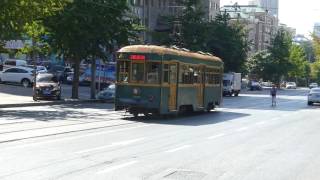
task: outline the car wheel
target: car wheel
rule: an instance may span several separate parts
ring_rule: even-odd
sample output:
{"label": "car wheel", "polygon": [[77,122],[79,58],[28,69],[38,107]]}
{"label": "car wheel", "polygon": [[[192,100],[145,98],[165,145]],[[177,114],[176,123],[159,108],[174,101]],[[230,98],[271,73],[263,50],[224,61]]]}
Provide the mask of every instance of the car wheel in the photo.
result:
{"label": "car wheel", "polygon": [[61,100],[61,94],[59,94],[56,98],[57,100]]}
{"label": "car wheel", "polygon": [[22,86],[25,87],[25,88],[30,86],[31,84],[31,82],[27,79],[23,79],[21,82]]}
{"label": "car wheel", "polygon": [[313,102],[309,101],[308,100],[308,104],[309,106],[313,105]]}

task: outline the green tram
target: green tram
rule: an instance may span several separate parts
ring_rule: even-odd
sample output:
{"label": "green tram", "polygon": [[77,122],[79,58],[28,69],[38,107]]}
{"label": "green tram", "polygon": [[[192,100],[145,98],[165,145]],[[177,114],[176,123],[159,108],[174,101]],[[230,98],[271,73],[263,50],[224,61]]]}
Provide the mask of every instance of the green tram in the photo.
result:
{"label": "green tram", "polygon": [[197,53],[191,52],[185,49],[169,48],[159,46],[145,45],[134,45],[125,47],[119,50],[117,56],[117,75],[115,105],[115,110],[126,110],[136,117],[141,113],[147,115],[156,114],[160,115],[169,114],[174,114],[192,111],[209,111],[215,108],[216,105],[220,105],[222,98],[222,87],[223,65],[222,60],[217,57],[201,52]]}

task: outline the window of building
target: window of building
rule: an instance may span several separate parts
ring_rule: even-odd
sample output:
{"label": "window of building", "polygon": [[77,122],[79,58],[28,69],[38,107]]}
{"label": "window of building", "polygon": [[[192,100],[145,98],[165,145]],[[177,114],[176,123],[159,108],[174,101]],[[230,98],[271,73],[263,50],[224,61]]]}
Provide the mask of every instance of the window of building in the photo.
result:
{"label": "window of building", "polygon": [[146,64],[147,79],[147,83],[151,83],[156,84],[160,83],[160,77],[159,79],[160,75],[159,76],[160,72],[160,63],[159,63],[150,62]]}
{"label": "window of building", "polygon": [[134,82],[143,82],[144,80],[144,63],[132,63],[132,76],[131,80]]}

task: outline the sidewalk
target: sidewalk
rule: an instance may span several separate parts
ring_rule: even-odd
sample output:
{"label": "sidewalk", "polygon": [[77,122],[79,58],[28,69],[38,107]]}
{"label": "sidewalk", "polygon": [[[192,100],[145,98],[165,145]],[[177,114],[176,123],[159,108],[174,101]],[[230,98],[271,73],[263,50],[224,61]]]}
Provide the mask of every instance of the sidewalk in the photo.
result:
{"label": "sidewalk", "polygon": [[52,105],[67,104],[87,103],[101,103],[106,102],[102,100],[82,99],[70,99],[66,98],[61,100],[45,100],[33,101],[32,96],[26,96],[14,95],[0,92],[0,108],[8,108],[34,106]]}

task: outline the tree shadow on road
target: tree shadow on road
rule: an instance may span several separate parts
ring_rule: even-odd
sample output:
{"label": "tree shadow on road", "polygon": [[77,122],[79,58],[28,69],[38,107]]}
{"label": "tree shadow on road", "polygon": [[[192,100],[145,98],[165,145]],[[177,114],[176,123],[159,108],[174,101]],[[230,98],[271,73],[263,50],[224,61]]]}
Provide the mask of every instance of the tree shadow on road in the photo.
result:
{"label": "tree shadow on road", "polygon": [[102,120],[106,117],[101,115],[94,112],[87,111],[90,110],[103,110],[109,111],[113,111],[113,104],[99,103],[95,104],[89,103],[84,103],[82,104],[69,104],[57,105],[47,106],[48,108],[47,110],[43,109],[39,109],[39,106],[31,107],[34,109],[0,109],[0,115],[1,119],[8,120],[8,121],[13,120],[18,120],[22,119],[24,120],[47,121],[65,120],[74,121],[87,121],[93,118]]}

